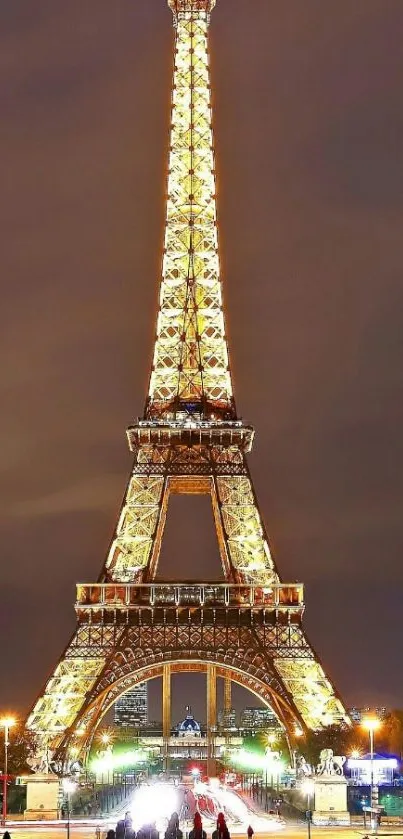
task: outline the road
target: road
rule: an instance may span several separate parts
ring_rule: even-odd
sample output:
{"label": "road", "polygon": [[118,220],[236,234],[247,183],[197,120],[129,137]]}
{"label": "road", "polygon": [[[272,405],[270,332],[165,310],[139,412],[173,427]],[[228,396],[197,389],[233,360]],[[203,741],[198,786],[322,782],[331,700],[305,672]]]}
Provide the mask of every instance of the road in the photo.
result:
{"label": "road", "polygon": [[[66,826],[49,828],[44,825],[33,826],[29,825],[24,827],[20,825],[6,825],[12,839],[29,839],[29,837],[38,837],[38,839],[66,839],[67,833]],[[351,828],[322,828],[311,826],[311,833],[312,839],[363,839],[367,834],[362,826],[355,826]],[[254,839],[271,839],[275,836],[284,837],[284,839],[304,839],[307,835],[307,826],[288,824],[283,830],[270,833],[255,833]],[[70,829],[70,839],[95,839],[95,829],[94,825],[89,826],[77,825],[71,822]],[[378,832],[378,837],[389,837],[396,836],[403,837],[403,827],[385,827]],[[102,828],[101,839],[105,839],[106,831]],[[233,832],[233,836],[242,836],[245,834]]]}

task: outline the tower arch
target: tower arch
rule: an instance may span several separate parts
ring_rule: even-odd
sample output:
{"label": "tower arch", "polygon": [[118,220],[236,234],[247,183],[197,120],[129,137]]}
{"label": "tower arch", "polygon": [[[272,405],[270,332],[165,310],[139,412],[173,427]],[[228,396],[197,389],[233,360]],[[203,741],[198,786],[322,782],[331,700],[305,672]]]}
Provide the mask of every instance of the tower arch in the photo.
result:
{"label": "tower arch", "polygon": [[[184,673],[207,673],[211,660],[198,658],[172,660],[167,658],[166,662],[158,661],[141,669],[136,667],[118,678],[102,691],[98,696],[94,696],[77,719],[74,727],[67,733],[58,750],[59,755],[68,763],[79,758],[85,763],[88,759],[90,750],[97,731],[107,713],[119,698],[139,684],[163,677],[164,663],[169,663],[171,674]],[[228,680],[246,689],[275,713],[279,721],[284,728],[289,742],[294,740],[296,730],[301,724],[301,719],[292,707],[272,688],[264,682],[260,675],[252,675],[241,669],[238,662],[230,664],[228,655],[226,661],[221,661],[218,655],[216,663],[216,676]]]}

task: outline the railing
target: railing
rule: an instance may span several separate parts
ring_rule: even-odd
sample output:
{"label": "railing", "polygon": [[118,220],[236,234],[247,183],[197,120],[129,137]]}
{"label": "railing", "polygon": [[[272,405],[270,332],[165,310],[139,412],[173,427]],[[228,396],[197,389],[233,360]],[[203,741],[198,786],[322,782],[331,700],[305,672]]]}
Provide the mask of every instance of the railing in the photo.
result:
{"label": "railing", "polygon": [[303,607],[303,585],[299,583],[285,584],[276,584],[265,587],[223,583],[156,583],[143,584],[116,584],[112,583],[98,584],[78,584],[77,589],[77,597],[76,608],[112,608],[119,607],[124,609],[158,607],[202,607],[247,609],[258,608],[299,609]]}

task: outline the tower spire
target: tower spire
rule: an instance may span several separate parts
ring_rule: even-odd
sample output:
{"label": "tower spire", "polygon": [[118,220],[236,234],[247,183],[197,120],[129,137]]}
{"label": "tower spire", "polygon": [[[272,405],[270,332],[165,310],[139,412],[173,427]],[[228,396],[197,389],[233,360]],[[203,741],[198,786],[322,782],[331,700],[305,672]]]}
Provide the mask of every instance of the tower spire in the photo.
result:
{"label": "tower spire", "polygon": [[164,252],[156,336],[145,419],[176,420],[190,416],[204,420],[233,420],[236,416],[228,354],[223,308],[218,246],[215,175],[208,51],[208,29],[210,13],[216,0],[167,0],[174,16],[175,34],[174,66]]}

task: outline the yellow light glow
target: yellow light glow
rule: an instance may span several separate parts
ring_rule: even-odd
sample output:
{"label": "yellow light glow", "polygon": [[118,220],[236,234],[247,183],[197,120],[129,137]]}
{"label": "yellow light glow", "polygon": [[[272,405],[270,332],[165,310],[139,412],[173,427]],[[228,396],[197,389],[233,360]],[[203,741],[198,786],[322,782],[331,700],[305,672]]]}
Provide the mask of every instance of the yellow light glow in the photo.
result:
{"label": "yellow light glow", "polygon": [[[207,35],[208,29],[207,7],[211,10],[213,2],[195,6],[192,13],[176,14],[175,67],[172,106],[168,190],[164,254],[155,347],[149,391],[148,414],[162,416],[181,409],[174,406],[187,401],[212,404],[217,414],[217,408],[231,413],[233,406],[233,394],[223,310],[218,246],[214,146],[211,119],[211,100]],[[177,13],[178,5],[176,0],[172,8]],[[191,4],[186,0],[186,9]]]}
{"label": "yellow light glow", "polygon": [[363,719],[361,724],[366,730],[370,731],[374,731],[378,729],[381,725],[380,720],[376,718],[367,718]]}
{"label": "yellow light glow", "polygon": [[303,730],[299,727],[295,727],[294,732],[294,736],[298,738],[299,737],[303,736]]}
{"label": "yellow light glow", "polygon": [[5,728],[9,728],[13,727],[16,723],[16,719],[12,717],[6,717],[1,719],[0,720],[0,725]]}
{"label": "yellow light glow", "polygon": [[304,781],[301,788],[305,795],[311,795],[313,794],[315,789],[314,782],[311,780],[307,780],[305,781]]}
{"label": "yellow light glow", "polygon": [[356,759],[360,758],[361,754],[360,750],[358,749],[353,749],[351,752],[351,758]]}

